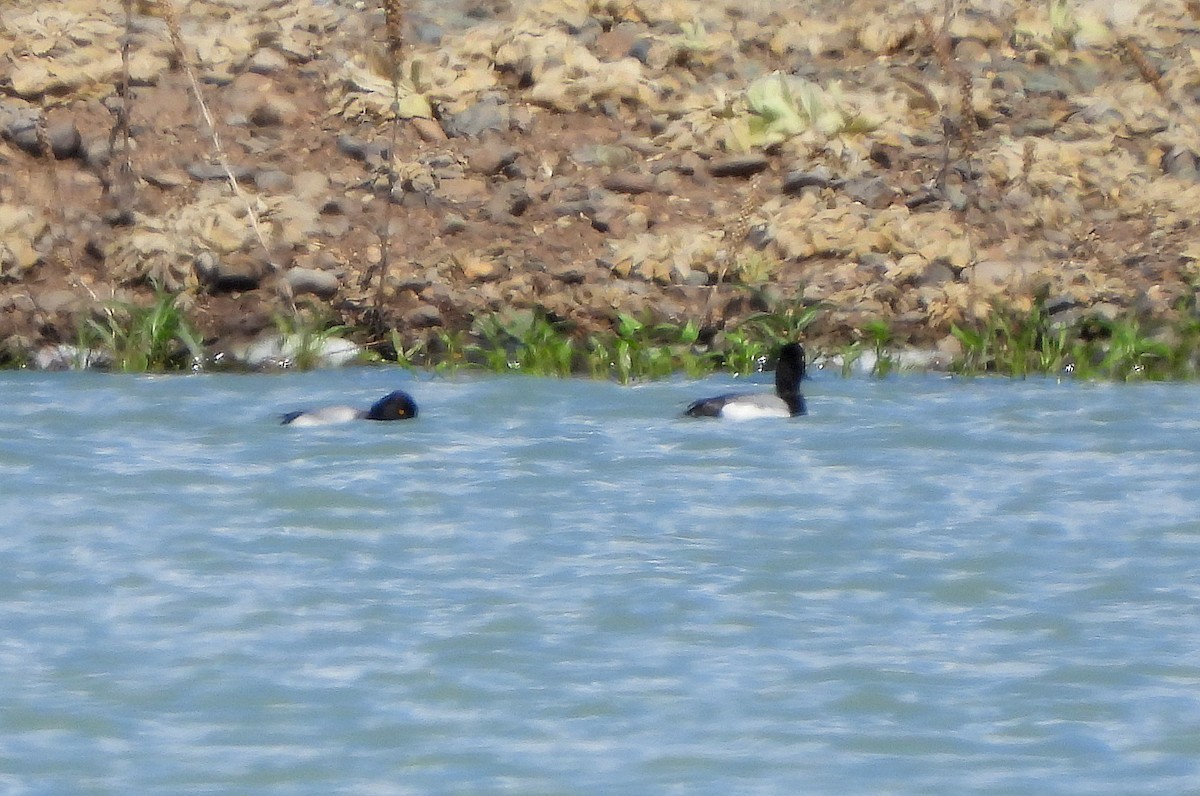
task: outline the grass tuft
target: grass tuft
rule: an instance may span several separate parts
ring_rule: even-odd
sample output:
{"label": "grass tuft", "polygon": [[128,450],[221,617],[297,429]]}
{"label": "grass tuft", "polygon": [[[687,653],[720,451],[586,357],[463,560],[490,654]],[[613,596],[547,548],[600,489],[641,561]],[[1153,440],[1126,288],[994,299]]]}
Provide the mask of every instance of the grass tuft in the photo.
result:
{"label": "grass tuft", "polygon": [[158,372],[196,369],[202,364],[204,356],[202,339],[189,322],[179,304],[178,297],[159,289],[152,305],[145,307],[126,302],[112,302],[104,304],[101,318],[88,318],[79,331],[79,350],[84,351],[100,351],[101,358],[111,362],[111,368],[123,372]]}

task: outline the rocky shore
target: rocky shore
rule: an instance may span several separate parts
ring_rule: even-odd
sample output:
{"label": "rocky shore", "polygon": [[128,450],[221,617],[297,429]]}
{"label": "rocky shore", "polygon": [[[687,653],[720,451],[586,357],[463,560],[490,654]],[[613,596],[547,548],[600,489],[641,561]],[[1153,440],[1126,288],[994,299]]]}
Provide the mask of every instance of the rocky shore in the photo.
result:
{"label": "rocky shore", "polygon": [[826,308],[807,332],[816,351],[854,342],[869,324],[885,324],[897,344],[954,351],[950,327],[981,323],[998,303],[1018,310],[1040,295],[1059,319],[1132,316],[1154,327],[1195,313],[1200,189],[1200,4],[1179,2],[999,2],[683,0],[472,0],[404,4],[398,84],[391,81],[385,12],[373,4],[309,0],[8,1],[0,14],[0,360],[26,363],[40,350],[77,340],[81,322],[117,302],[146,303],[161,289],[173,293],[212,351],[239,351],[278,334],[279,318],[305,317],[355,328],[359,343],[421,343],[506,308],[534,309],[584,335],[611,328],[620,315],[701,326],[709,337],[752,315],[819,303]]}

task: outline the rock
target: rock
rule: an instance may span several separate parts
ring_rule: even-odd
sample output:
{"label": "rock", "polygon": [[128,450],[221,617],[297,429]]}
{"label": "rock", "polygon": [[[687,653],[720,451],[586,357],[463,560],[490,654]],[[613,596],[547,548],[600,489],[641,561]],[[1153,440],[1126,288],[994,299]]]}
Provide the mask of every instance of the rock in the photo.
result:
{"label": "rock", "polygon": [[1160,166],[1165,174],[1190,182],[1200,181],[1200,160],[1195,153],[1180,146],[1176,146],[1163,155]]}
{"label": "rock", "polygon": [[583,284],[586,280],[588,271],[585,266],[580,263],[573,261],[566,261],[554,266],[550,267],[550,274],[559,281],[565,284]]}
{"label": "rock", "polygon": [[918,286],[930,286],[953,282],[956,278],[955,271],[943,261],[939,260],[928,264],[917,279]]}
{"label": "rock", "polygon": [[994,260],[983,260],[963,270],[968,281],[979,286],[1000,287],[1022,282],[1036,270],[1036,266],[1030,263]]}
{"label": "rock", "polygon": [[348,156],[356,160],[364,160],[367,145],[366,141],[357,137],[346,134],[339,134],[335,140],[336,145],[339,151]]}
{"label": "rock", "polygon": [[296,195],[305,199],[314,199],[326,196],[330,190],[330,181],[326,174],[314,171],[303,171],[293,176],[293,191]]}
{"label": "rock", "polygon": [[340,281],[336,275],[327,271],[305,268],[292,267],[284,274],[284,278],[293,295],[312,294],[325,299],[333,297],[337,292],[340,286]]}
{"label": "rock", "polygon": [[508,108],[499,97],[487,97],[472,105],[465,110],[443,119],[442,128],[449,137],[474,137],[488,131],[505,132],[508,126]]}
{"label": "rock", "polygon": [[327,337],[314,340],[300,335],[274,335],[256,341],[233,353],[235,357],[254,369],[283,368],[289,367],[301,356],[313,357],[318,367],[340,367],[357,360],[361,353],[361,348],[353,342],[340,337]]}
{"label": "rock", "polygon": [[422,304],[402,314],[402,325],[407,328],[429,328],[443,325],[443,317],[441,311],[435,306],[428,304]]}
{"label": "rock", "polygon": [[85,164],[91,169],[100,170],[106,167],[111,160],[112,150],[106,136],[84,140],[80,153]]}
{"label": "rock", "polygon": [[56,315],[60,313],[73,313],[82,307],[83,301],[72,291],[64,289],[50,289],[34,295],[34,300],[40,310],[49,315]]}
{"label": "rock", "polygon": [[223,259],[212,252],[202,252],[195,257],[193,264],[199,281],[206,286],[211,293],[242,292],[253,290],[259,287],[263,273],[261,265],[250,257],[231,255]]}
{"label": "rock", "polygon": [[783,193],[790,195],[799,194],[804,189],[810,187],[824,188],[830,186],[833,182],[832,173],[826,168],[822,166],[809,171],[799,170],[790,171],[786,176],[782,186]]}
{"label": "rock", "polygon": [[881,209],[891,205],[898,192],[880,177],[861,177],[844,181],[840,190],[853,200],[859,202],[868,208]]}
{"label": "rock", "polygon": [[937,204],[944,200],[941,193],[935,189],[921,187],[905,198],[905,206],[913,210],[925,207],[929,207]]}
{"label": "rock", "polygon": [[519,151],[515,148],[498,144],[491,144],[471,148],[464,153],[471,170],[486,176],[494,175],[500,172],[506,167],[514,163],[519,155]]}
{"label": "rock", "polygon": [[269,193],[283,193],[291,190],[293,186],[293,180],[291,176],[279,169],[263,169],[255,172],[254,181],[256,187],[260,192]]}
{"label": "rock", "polygon": [[40,112],[34,108],[17,107],[6,104],[0,107],[0,131],[3,137],[28,154],[38,156],[42,153],[42,147],[37,128],[41,118]]}
{"label": "rock", "polygon": [[285,70],[288,66],[288,59],[277,50],[267,47],[258,50],[252,55],[247,64],[248,71],[261,75],[269,75]]}
{"label": "rock", "polygon": [[249,123],[256,127],[274,127],[293,123],[299,115],[298,107],[289,100],[276,96],[267,96],[254,106],[248,115]]}
{"label": "rock", "polygon": [[82,137],[74,119],[69,118],[51,120],[47,125],[46,134],[51,150],[55,158],[62,160],[76,157],[81,152]]}
{"label": "rock", "polygon": [[111,359],[107,354],[67,344],[40,347],[34,357],[33,365],[35,369],[53,371],[72,370],[94,368],[102,368],[111,364]]}
{"label": "rock", "polygon": [[473,204],[485,202],[489,195],[487,184],[482,180],[475,178],[468,178],[464,179],[444,179],[439,182],[436,193],[438,197],[454,204]]}
{"label": "rock", "polygon": [[991,62],[993,56],[988,46],[977,39],[969,38],[963,38],[955,45],[954,54],[957,61],[969,64],[982,64]]}
{"label": "rock", "polygon": [[635,172],[622,171],[607,175],[602,181],[602,187],[613,192],[632,195],[647,193],[655,191],[655,182],[652,176]]}
{"label": "rock", "polygon": [[1055,130],[1055,126],[1054,122],[1048,119],[1040,118],[1032,118],[1019,121],[1013,125],[1013,134],[1014,138],[1023,138],[1028,136],[1041,137],[1049,136],[1053,134]]}
{"label": "rock", "polygon": [[708,169],[710,175],[714,177],[749,177],[762,171],[769,167],[769,159],[761,153],[749,154],[726,158],[710,163]]}
{"label": "rock", "polygon": [[[229,173],[224,166],[219,164],[191,163],[186,168],[187,173],[196,181],[219,181],[228,180]],[[253,168],[231,164],[229,170],[240,184],[252,181],[254,173]]]}
{"label": "rock", "polygon": [[501,268],[495,261],[488,257],[477,253],[471,253],[455,258],[461,270],[464,278],[472,282],[481,282],[498,278],[501,274]]}
{"label": "rock", "polygon": [[434,21],[426,20],[418,20],[412,26],[412,35],[415,41],[426,44],[440,45],[444,34],[444,30],[442,26]]}
{"label": "rock", "polygon": [[435,143],[447,141],[449,136],[437,120],[418,117],[413,119],[409,122],[421,139],[427,143]]}
{"label": "rock", "polygon": [[164,190],[172,190],[187,184],[190,176],[179,170],[171,168],[158,168],[152,171],[147,171],[143,176],[147,183]]}

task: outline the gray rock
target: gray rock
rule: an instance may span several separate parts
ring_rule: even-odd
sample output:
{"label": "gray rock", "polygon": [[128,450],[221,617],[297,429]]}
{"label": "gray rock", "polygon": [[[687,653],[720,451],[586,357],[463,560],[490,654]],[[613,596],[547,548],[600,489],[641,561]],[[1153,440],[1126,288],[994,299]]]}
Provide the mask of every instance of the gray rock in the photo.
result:
{"label": "gray rock", "polygon": [[37,119],[36,118],[14,120],[5,127],[5,137],[9,140],[27,155],[37,156],[42,154],[42,142],[37,136]]}
{"label": "gray rock", "polygon": [[441,234],[446,235],[454,235],[464,231],[468,228],[468,223],[460,214],[452,213],[446,216],[441,230]]}
{"label": "gray rock", "polygon": [[3,137],[28,154],[38,156],[42,153],[42,146],[37,129],[41,114],[37,110],[30,108],[5,108],[0,114]]}
{"label": "gray rock", "polygon": [[348,156],[357,160],[364,160],[366,151],[367,143],[365,140],[346,134],[337,135],[336,141],[336,145],[339,151]]}
{"label": "gray rock", "polygon": [[267,47],[258,50],[252,55],[247,64],[247,69],[254,74],[268,75],[285,70],[288,66],[288,59],[277,50]]}
{"label": "gray rock", "polygon": [[322,298],[331,298],[336,294],[340,286],[340,281],[336,275],[327,271],[313,269],[292,267],[283,275],[286,283],[294,295],[312,294]]}
{"label": "gray rock", "polygon": [[1054,123],[1047,119],[1036,118],[1020,121],[1014,124],[1012,132],[1014,138],[1021,138],[1029,136],[1040,137],[1048,136],[1054,133],[1055,129]]}
{"label": "gray rock", "polygon": [[82,138],[74,118],[51,120],[47,125],[46,134],[53,156],[59,160],[77,157],[81,152]]}
{"label": "gray rock", "polygon": [[464,110],[442,120],[442,127],[449,137],[467,137],[478,136],[487,131],[503,132],[507,130],[509,118],[509,110],[499,97],[486,97]]}
{"label": "gray rock", "polygon": [[1017,283],[1021,282],[1036,270],[1036,266],[1028,263],[994,260],[983,260],[966,269],[972,282],[993,285],[1001,285]]}
{"label": "gray rock", "polygon": [[330,188],[329,177],[324,173],[312,171],[300,171],[292,179],[294,192],[299,196],[309,200],[327,196]]}
{"label": "gray rock", "polygon": [[655,191],[655,182],[652,176],[635,172],[623,171],[608,175],[602,181],[602,187],[613,192],[632,195],[647,193]]}
{"label": "gray rock", "polygon": [[934,286],[955,281],[956,275],[953,269],[941,260],[938,260],[928,264],[917,280],[918,286]]}
{"label": "gray rock", "polygon": [[189,177],[184,172],[170,168],[159,168],[147,172],[142,176],[148,183],[162,189],[169,190],[177,188],[187,184]]}
{"label": "gray rock", "polygon": [[1176,146],[1164,154],[1161,160],[1161,168],[1165,174],[1184,180],[1193,182],[1200,181],[1200,159],[1197,154],[1180,146]]}
{"label": "gray rock", "polygon": [[435,306],[427,304],[422,304],[404,313],[402,317],[402,323],[407,328],[429,328],[443,325],[443,318],[439,309]]}
{"label": "gray rock", "polygon": [[255,172],[254,178],[255,186],[259,191],[267,193],[282,193],[291,190],[293,183],[291,176],[279,169],[261,169]]}
{"label": "gray rock", "polygon": [[441,44],[444,33],[443,27],[435,22],[427,20],[419,20],[412,27],[412,34],[415,41],[426,44],[439,45]]}
{"label": "gray rock", "polygon": [[824,188],[830,186],[834,180],[831,172],[822,165],[812,170],[795,170],[788,173],[785,178],[782,187],[783,193],[791,195],[798,194],[808,187]]}
{"label": "gray rock", "polygon": [[[220,181],[229,179],[226,168],[219,164],[193,163],[186,166],[186,171],[194,180],[203,181]],[[252,181],[254,170],[248,167],[230,164],[230,168],[236,180],[240,183]]]}
{"label": "gray rock", "polygon": [[708,167],[709,174],[714,177],[750,177],[768,168],[769,164],[768,158],[759,152],[745,155],[730,157],[714,161]]}
{"label": "gray rock", "polygon": [[110,163],[112,156],[112,150],[106,136],[84,140],[81,149],[82,159],[87,166],[95,170],[103,169]]}
{"label": "gray rock", "polygon": [[905,198],[905,204],[910,209],[916,209],[933,205],[938,205],[943,199],[941,193],[935,190],[927,188],[920,188]]}
{"label": "gray rock", "polygon": [[63,289],[50,289],[37,294],[34,298],[37,305],[43,312],[52,315],[62,312],[73,312],[79,309],[83,303],[79,296],[69,290]]}
{"label": "gray rock", "polygon": [[361,348],[353,342],[339,337],[329,337],[314,341],[298,335],[284,335],[262,338],[234,353],[234,357],[246,363],[249,367],[260,369],[289,367],[302,355],[315,356],[318,367],[340,367],[355,361],[361,353]]}
{"label": "gray rock", "polygon": [[588,271],[582,264],[573,261],[569,261],[551,267],[550,274],[556,279],[565,284],[581,284],[586,281]]}
{"label": "gray rock", "polygon": [[56,371],[106,367],[111,364],[111,357],[105,353],[66,344],[41,347],[35,354],[33,364],[34,368],[40,370]]}
{"label": "gray rock", "polygon": [[841,186],[841,190],[851,199],[873,209],[881,209],[890,205],[897,196],[896,190],[880,177],[861,177],[848,180]]}

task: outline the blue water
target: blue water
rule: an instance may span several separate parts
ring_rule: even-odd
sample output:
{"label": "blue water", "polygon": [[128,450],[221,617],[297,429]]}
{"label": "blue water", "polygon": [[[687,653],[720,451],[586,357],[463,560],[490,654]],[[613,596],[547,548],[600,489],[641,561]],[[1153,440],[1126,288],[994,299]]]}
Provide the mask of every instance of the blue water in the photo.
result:
{"label": "blue water", "polygon": [[[606,383],[470,376],[432,377],[376,368],[279,376],[130,377],[89,373],[0,375],[0,793],[496,794],[1200,794],[1200,386],[1088,384],[908,376],[879,381],[817,373],[807,388],[810,417],[731,424],[678,418],[689,399],[746,383],[724,377],[624,387]],[[412,391],[422,409],[416,422],[298,429],[276,425],[278,412],[333,402],[367,403],[398,386]]]}

